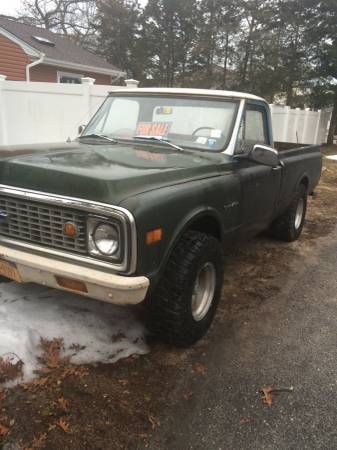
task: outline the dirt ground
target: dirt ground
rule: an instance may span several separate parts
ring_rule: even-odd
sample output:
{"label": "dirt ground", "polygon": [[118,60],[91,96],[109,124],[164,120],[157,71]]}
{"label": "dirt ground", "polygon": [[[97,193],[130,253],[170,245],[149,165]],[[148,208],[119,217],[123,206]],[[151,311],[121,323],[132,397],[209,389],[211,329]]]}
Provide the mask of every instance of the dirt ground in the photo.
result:
{"label": "dirt ground", "polygon": [[[148,355],[130,358],[111,365],[72,366],[59,358],[57,342],[45,349],[45,369],[34,382],[9,389],[0,390],[0,447],[7,450],[22,449],[133,449],[150,447],[153,435],[157,433],[170,410],[183,402],[187,406],[195,394],[184,380],[207,376],[207,354],[211,351],[219,331],[230,324],[233,317],[237,317],[244,311],[257,308],[270,297],[282,290],[282,275],[293,269],[294,265],[310,260],[314,250],[319,244],[318,238],[329,235],[337,225],[337,162],[324,159],[323,177],[314,197],[309,199],[307,222],[300,240],[291,244],[276,242],[266,237],[261,236],[227,253],[223,297],[215,323],[207,337],[190,350],[176,350],[155,342],[150,343],[151,351]],[[337,146],[323,148],[324,154],[337,154]]]}

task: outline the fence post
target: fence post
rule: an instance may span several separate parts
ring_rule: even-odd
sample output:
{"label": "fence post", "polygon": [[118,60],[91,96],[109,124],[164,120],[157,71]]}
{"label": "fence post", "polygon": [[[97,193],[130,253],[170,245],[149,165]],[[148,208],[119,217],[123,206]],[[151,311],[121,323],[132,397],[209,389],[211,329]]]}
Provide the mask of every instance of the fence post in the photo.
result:
{"label": "fence post", "polygon": [[314,140],[314,144],[319,144],[319,145],[323,142],[318,142],[323,140],[322,139],[321,135],[320,137],[321,125],[322,112],[323,111],[319,110],[317,112],[317,122],[316,127]]}
{"label": "fence post", "polygon": [[291,109],[289,106],[285,106],[284,109],[284,118],[283,123],[282,138],[282,142],[290,142],[289,135],[289,123],[290,119]]}
{"label": "fence post", "polygon": [[87,111],[87,116],[85,119],[86,124],[92,116],[93,113],[92,108],[92,103],[91,98],[92,92],[91,88],[94,84],[96,80],[93,78],[87,77],[83,77],[82,80],[83,92],[85,104],[85,111]]}
{"label": "fence post", "polygon": [[3,91],[5,82],[7,77],[4,75],[0,75],[0,145],[6,145],[8,142],[7,130],[6,125],[6,106],[5,104]]}
{"label": "fence post", "polygon": [[301,114],[303,117],[303,121],[302,125],[299,130],[299,142],[302,144],[311,144],[311,140],[309,138],[310,134],[310,132],[308,136],[308,125],[311,111],[310,108],[306,108],[303,110],[301,110]]}
{"label": "fence post", "polygon": [[126,86],[128,88],[138,88],[140,82],[136,80],[132,79],[127,79],[129,80],[125,80]]}

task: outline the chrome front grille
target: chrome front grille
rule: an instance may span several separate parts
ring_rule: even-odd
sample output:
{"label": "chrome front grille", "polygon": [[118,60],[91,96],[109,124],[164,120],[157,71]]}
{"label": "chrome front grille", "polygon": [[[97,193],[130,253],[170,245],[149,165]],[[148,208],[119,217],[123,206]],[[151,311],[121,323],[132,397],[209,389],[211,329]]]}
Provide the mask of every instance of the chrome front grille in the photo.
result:
{"label": "chrome front grille", "polygon": [[[69,209],[50,206],[48,204],[28,201],[4,195],[0,195],[0,237],[3,236],[35,244],[83,254],[87,254],[86,231],[86,214]],[[64,227],[67,222],[73,223],[79,231],[75,237],[67,237],[64,232]]]}

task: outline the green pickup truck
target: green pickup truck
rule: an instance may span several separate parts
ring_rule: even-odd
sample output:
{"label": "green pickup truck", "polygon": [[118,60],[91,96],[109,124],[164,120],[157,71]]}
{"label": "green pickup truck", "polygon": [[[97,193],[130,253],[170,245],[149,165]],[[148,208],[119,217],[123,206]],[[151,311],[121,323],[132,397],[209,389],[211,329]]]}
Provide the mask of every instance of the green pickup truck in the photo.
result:
{"label": "green pickup truck", "polygon": [[0,275],[22,283],[33,282],[119,305],[144,303],[149,328],[162,339],[177,346],[189,346],[203,336],[212,322],[222,291],[224,266],[223,255],[229,243],[268,230],[275,238],[290,242],[299,237],[304,223],[308,196],[313,192],[320,179],[322,160],[319,146],[297,146],[277,152],[273,139],[269,105],[260,97],[236,92],[181,89],[120,89],[112,92],[75,142],[58,144],[9,147],[0,147]]}

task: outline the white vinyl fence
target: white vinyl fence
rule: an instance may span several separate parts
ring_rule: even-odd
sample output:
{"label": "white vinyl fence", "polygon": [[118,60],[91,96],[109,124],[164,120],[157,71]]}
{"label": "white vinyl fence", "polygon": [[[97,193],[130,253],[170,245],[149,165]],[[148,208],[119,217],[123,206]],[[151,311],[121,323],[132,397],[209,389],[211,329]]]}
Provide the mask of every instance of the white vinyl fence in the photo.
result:
{"label": "white vinyl fence", "polygon": [[41,83],[37,82],[32,83],[0,80],[0,145],[4,145],[55,142],[63,142],[70,138],[76,138],[79,125],[86,124],[90,118],[102,103],[107,94],[114,89],[114,86],[95,85],[92,79],[83,79],[83,84],[78,85],[72,84]]}
{"label": "white vinyl fence", "polygon": [[273,124],[274,141],[279,142],[283,142],[307,144],[319,144],[326,143],[331,115],[331,110],[323,110],[313,111],[309,109],[299,109],[301,108],[292,109],[288,106],[286,106],[270,104]]}
{"label": "white vinyl fence", "polygon": [[[86,124],[102,103],[108,93],[118,87],[110,86],[95,85],[93,79],[84,77],[82,85],[7,81],[4,76],[0,75],[0,145],[34,144],[52,142],[65,142],[68,138],[73,139],[77,136],[79,125]],[[320,144],[326,141],[328,124],[330,119],[330,112],[293,109],[275,105],[271,105],[275,141],[309,144]],[[129,80],[128,87],[135,87],[138,83],[134,80]]]}

